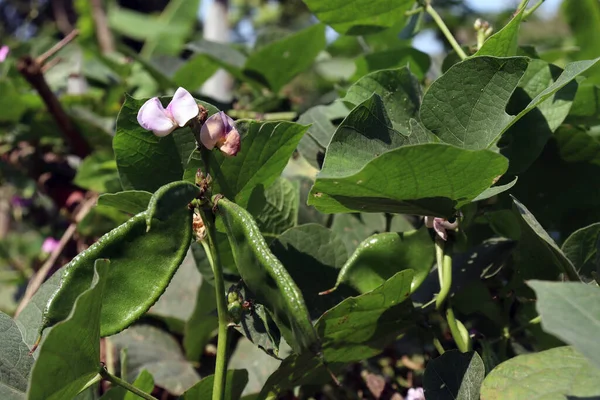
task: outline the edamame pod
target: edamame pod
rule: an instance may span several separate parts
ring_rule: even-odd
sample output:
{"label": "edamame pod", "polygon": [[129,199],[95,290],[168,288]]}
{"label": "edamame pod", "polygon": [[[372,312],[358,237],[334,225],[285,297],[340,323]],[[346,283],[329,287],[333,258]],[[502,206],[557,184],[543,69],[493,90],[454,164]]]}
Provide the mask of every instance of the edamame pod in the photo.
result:
{"label": "edamame pod", "polygon": [[255,294],[257,302],[263,304],[272,315],[275,322],[294,351],[298,353],[308,350],[316,353],[319,349],[319,340],[311,321],[301,292],[296,284],[279,260],[272,254],[252,216],[243,208],[225,198],[214,195],[213,199],[223,220],[238,270],[246,286]]}

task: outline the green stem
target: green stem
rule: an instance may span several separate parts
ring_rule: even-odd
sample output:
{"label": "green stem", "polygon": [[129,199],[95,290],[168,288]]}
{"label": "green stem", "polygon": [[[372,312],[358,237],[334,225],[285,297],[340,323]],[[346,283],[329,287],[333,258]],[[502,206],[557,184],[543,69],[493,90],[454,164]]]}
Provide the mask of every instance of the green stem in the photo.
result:
{"label": "green stem", "polygon": [[440,238],[436,238],[436,255],[438,262],[438,275],[440,287],[440,290],[436,298],[436,309],[440,310],[442,307],[450,291],[452,283],[452,268],[451,245],[447,244]]}
{"label": "green stem", "polygon": [[539,0],[537,3],[525,11],[524,10],[523,19],[526,19],[534,12],[543,4],[545,0]]}
{"label": "green stem", "polygon": [[215,293],[217,302],[218,322],[218,336],[214,383],[212,400],[223,400],[225,393],[227,362],[228,329],[229,323],[225,290],[225,284],[218,250],[215,243],[215,238],[216,232],[214,222],[211,215],[207,215],[204,209],[200,208],[201,216],[207,231],[206,240],[202,242],[204,247],[214,275],[215,281]]}
{"label": "green stem", "polygon": [[433,340],[433,344],[440,355],[442,355],[445,353],[445,349],[443,347],[441,343],[437,337],[434,337]]}
{"label": "green stem", "polygon": [[464,353],[470,351],[470,338],[468,337],[468,333],[460,321],[456,320],[454,313],[451,307],[447,307],[446,312],[446,317],[451,334],[459,350]]}
{"label": "green stem", "polygon": [[404,13],[406,14],[403,15],[407,16],[411,16],[420,13],[424,11],[424,8],[422,7],[418,7],[416,8],[415,8]]}
{"label": "green stem", "polygon": [[483,29],[481,29],[477,31],[477,50],[480,50],[484,43],[486,39],[486,37],[485,33]]}
{"label": "green stem", "polygon": [[104,368],[101,368],[99,372],[102,378],[112,383],[112,384],[120,386],[129,391],[146,400],[158,400],[158,399],[147,393],[139,389],[125,381],[110,373]]}
{"label": "green stem", "polygon": [[425,10],[433,19],[459,57],[463,60],[467,58],[466,54],[456,40],[441,17],[433,7],[432,8],[428,1],[425,6]]}

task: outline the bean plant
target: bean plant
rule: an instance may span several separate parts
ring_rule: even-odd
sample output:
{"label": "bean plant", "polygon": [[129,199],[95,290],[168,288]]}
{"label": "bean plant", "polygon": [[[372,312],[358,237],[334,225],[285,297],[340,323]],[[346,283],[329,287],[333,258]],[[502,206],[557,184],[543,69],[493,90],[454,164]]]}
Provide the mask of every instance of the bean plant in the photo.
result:
{"label": "bean plant", "polygon": [[[544,1],[521,1],[504,26],[494,26],[480,18],[462,27],[468,37],[459,43],[436,4],[428,0],[303,0],[316,19],[298,32],[264,39],[252,49],[190,38],[176,30],[189,13],[182,2],[173,0],[160,18],[147,17],[173,31],[170,37],[148,36],[140,54],[121,46],[108,55],[97,49],[91,19],[79,1],[83,74],[93,89],[82,95],[63,94],[53,86],[35,47],[19,46],[3,50],[0,68],[3,181],[18,188],[16,175],[38,171],[28,164],[15,169],[13,152],[30,142],[34,157],[42,148],[80,159],[66,197],[40,192],[32,198],[63,199],[56,209],[73,215],[71,236],[43,244],[53,259],[47,270],[23,273],[24,282],[31,281],[18,312],[0,313],[0,398],[29,400],[169,398],[226,400],[253,399],[591,399],[600,397],[600,189],[599,182],[600,4],[594,0],[565,0],[562,9],[574,35],[558,48],[539,48],[523,43],[521,33]],[[437,31],[449,48],[443,63],[434,67],[429,56],[411,47],[409,39],[425,27]],[[234,79],[234,102],[225,104],[201,95],[198,88],[219,68]],[[109,12],[110,29],[125,37],[131,12]],[[67,259],[65,246],[76,230],[87,240]],[[71,206],[91,200],[91,206],[79,218]],[[334,40],[326,40],[326,25],[338,33]]]}

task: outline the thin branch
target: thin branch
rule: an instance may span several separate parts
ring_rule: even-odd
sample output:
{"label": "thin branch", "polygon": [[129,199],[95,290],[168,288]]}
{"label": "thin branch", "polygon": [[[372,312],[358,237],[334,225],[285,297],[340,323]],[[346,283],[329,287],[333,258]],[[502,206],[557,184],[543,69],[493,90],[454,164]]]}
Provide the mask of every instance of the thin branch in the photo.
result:
{"label": "thin branch", "polygon": [[103,54],[113,53],[115,50],[114,38],[108,26],[108,22],[105,11],[104,11],[101,0],[90,0],[92,11],[92,16],[94,20],[95,30],[97,39],[101,50]]}
{"label": "thin branch", "polygon": [[78,224],[90,211],[97,201],[97,195],[93,195],[82,203],[76,213],[73,221],[66,230],[61,238],[57,247],[52,252],[50,256],[29,282],[24,295],[15,313],[15,317],[22,311],[45,280],[54,265],[64,249],[75,233]]}

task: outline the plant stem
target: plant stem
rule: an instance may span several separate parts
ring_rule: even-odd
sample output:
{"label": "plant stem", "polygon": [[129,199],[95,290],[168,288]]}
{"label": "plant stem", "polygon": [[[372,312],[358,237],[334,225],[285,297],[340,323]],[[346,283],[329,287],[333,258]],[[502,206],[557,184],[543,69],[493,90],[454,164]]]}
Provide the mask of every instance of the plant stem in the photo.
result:
{"label": "plant stem", "polygon": [[545,0],[539,0],[537,3],[528,9],[524,11],[523,18],[524,19],[526,19],[542,5]]}
{"label": "plant stem", "polygon": [[440,355],[442,355],[445,353],[445,349],[443,347],[441,343],[437,337],[434,337],[433,340],[433,344]]}
{"label": "plant stem", "polygon": [[424,11],[424,8],[422,7],[418,7],[404,13],[405,16],[411,16],[419,13]]}
{"label": "plant stem", "polygon": [[468,333],[460,321],[456,320],[454,313],[451,307],[447,307],[446,312],[446,317],[450,331],[455,342],[459,350],[464,353],[470,351],[470,338],[468,337]]}
{"label": "plant stem", "polygon": [[112,383],[112,384],[120,386],[129,391],[146,400],[158,400],[158,399],[147,393],[139,389],[125,381],[110,373],[104,368],[101,368],[99,372],[102,378]]}
{"label": "plant stem", "polygon": [[442,307],[450,291],[452,283],[452,268],[451,245],[446,245],[442,239],[436,238],[435,244],[436,246],[436,256],[438,264],[438,275],[440,287],[440,290],[436,298],[436,309],[440,310]]}
{"label": "plant stem", "polygon": [[225,284],[218,250],[215,244],[215,228],[214,221],[211,219],[212,215],[207,215],[204,209],[200,208],[201,216],[207,232],[206,240],[202,242],[204,248],[212,268],[215,280],[215,292],[217,304],[218,320],[218,336],[214,383],[212,400],[224,400],[226,379],[227,363],[228,328],[229,322],[225,292]]}
{"label": "plant stem", "polygon": [[463,60],[467,58],[466,54],[456,40],[441,17],[433,7],[432,8],[428,1],[425,6],[425,10],[433,19],[459,57]]}

